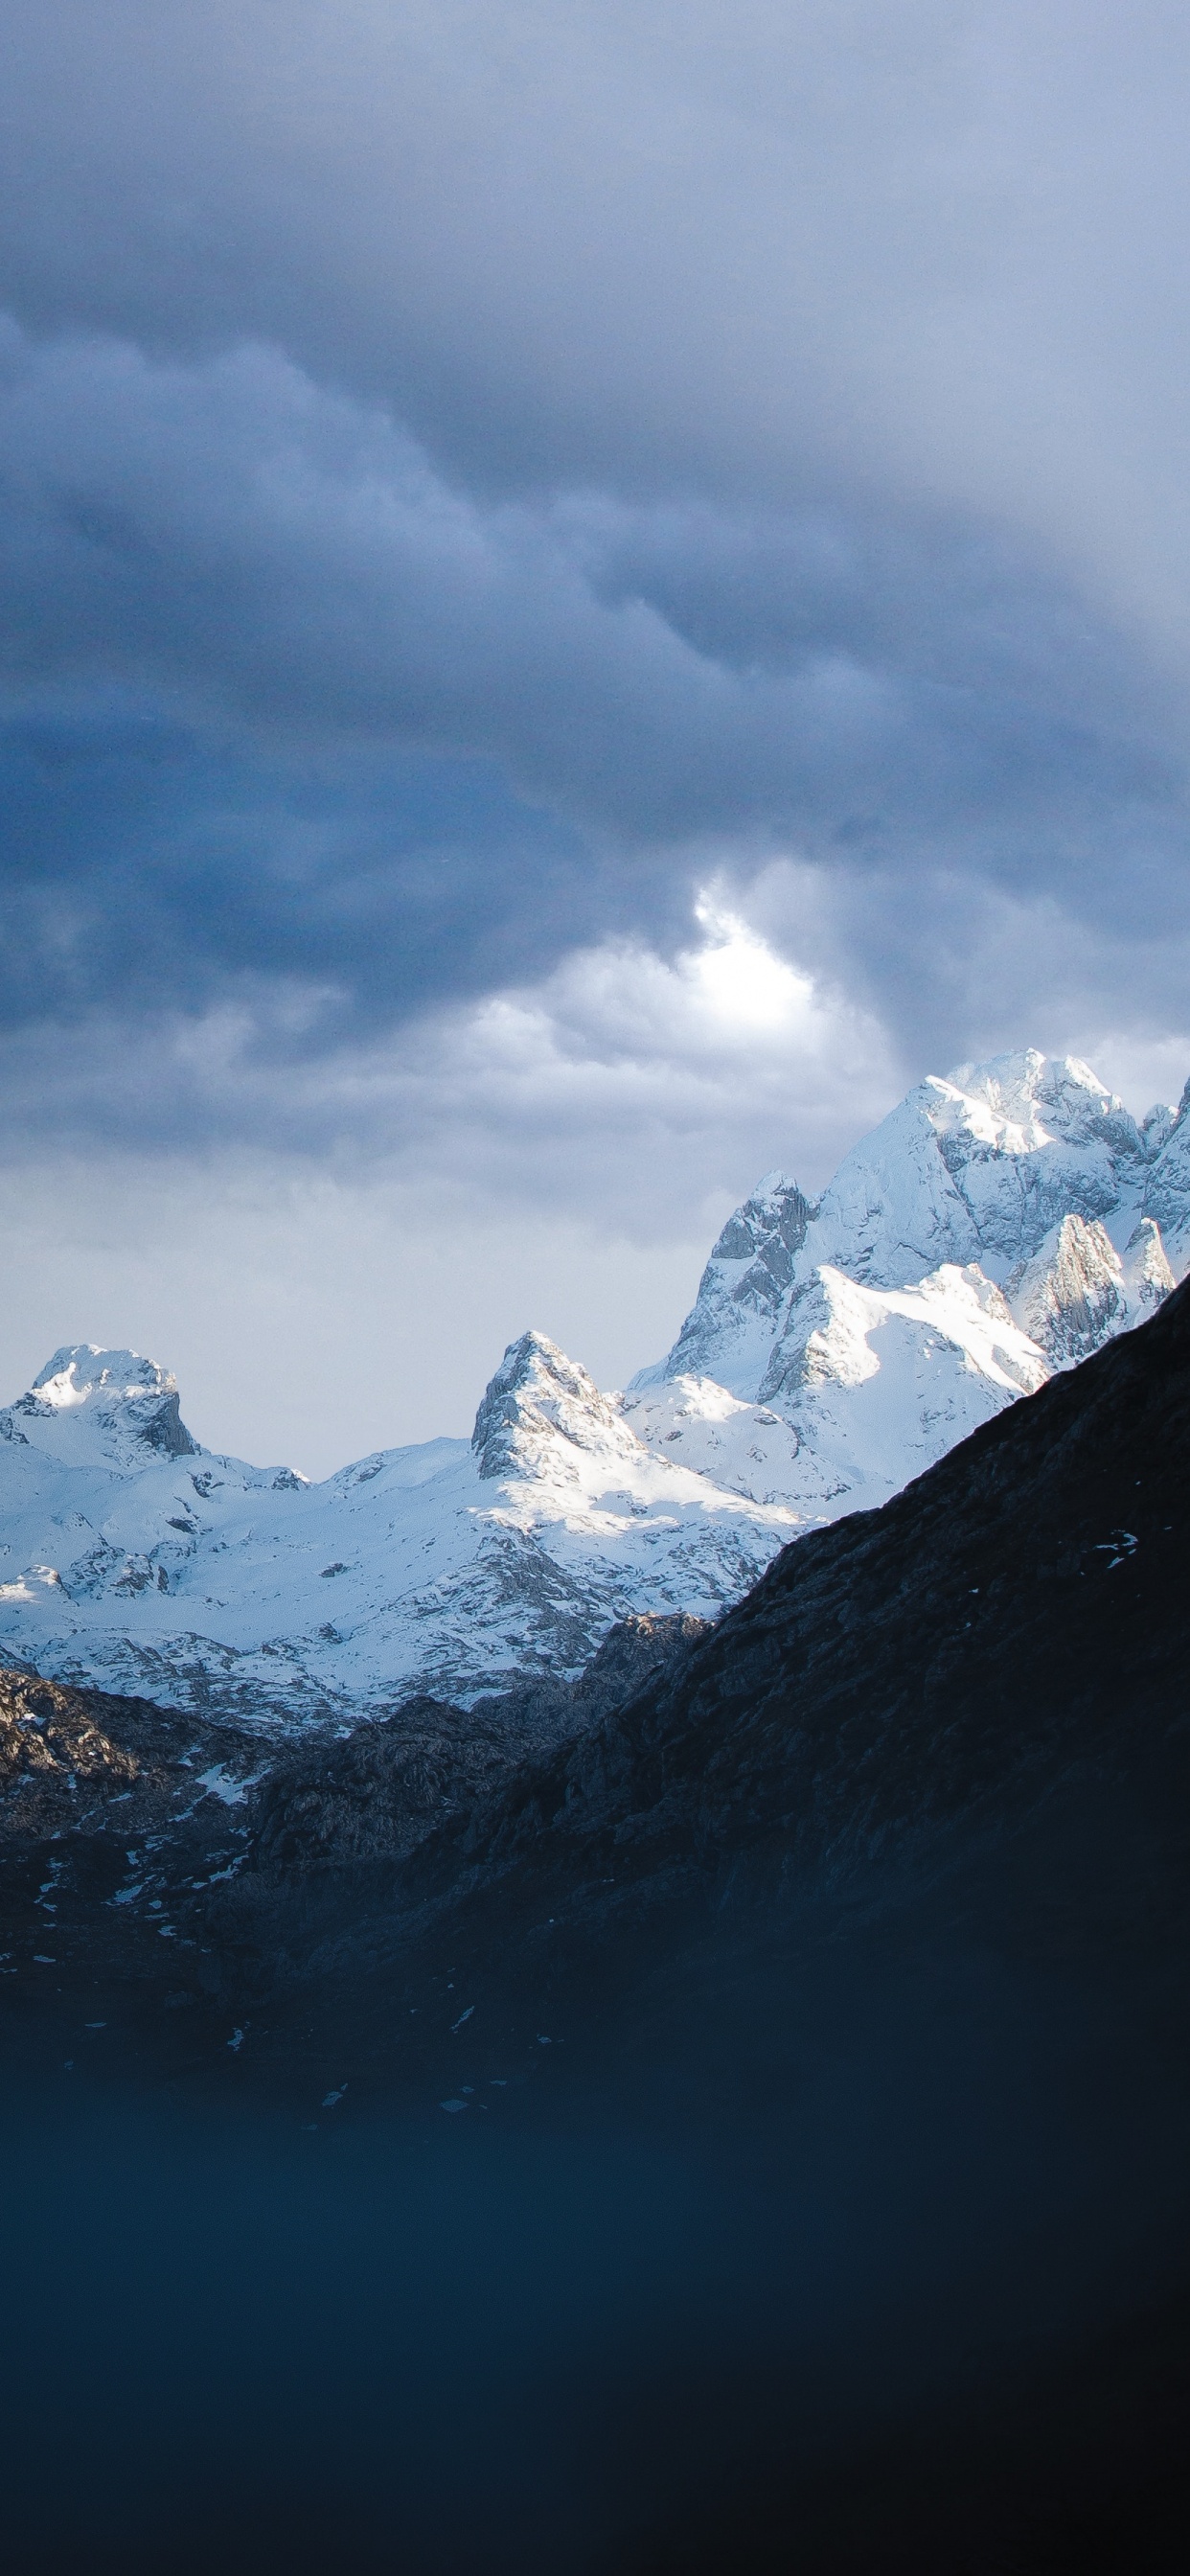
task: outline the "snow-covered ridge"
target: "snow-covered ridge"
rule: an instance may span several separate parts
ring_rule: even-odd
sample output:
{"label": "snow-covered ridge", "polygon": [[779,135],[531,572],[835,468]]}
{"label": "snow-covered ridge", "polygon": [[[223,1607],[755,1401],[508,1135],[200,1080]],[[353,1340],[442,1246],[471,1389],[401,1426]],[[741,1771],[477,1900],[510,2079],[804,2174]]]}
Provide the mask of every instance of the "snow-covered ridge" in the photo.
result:
{"label": "snow-covered ridge", "polygon": [[[387,1708],[416,1687],[465,1697],[534,1668],[576,1672],[615,1620],[642,1608],[717,1614],[803,1525],[793,1506],[759,1504],[647,1448],[611,1400],[543,1335],[531,1332],[511,1347],[481,1403],[473,1441],[439,1440],[364,1458],[319,1485],[200,1449],[179,1419],[177,1390],[150,1364],[80,1346],[58,1353],[31,1393],[0,1414],[0,1642],[57,1678],[92,1681],[197,1708],[213,1704],[266,1720]],[[161,1440],[153,1407],[172,1406]]]}
{"label": "snow-covered ridge", "polygon": [[1190,1263],[1190,1094],[1137,1124],[1085,1065],[1026,1053],[925,1082],[849,1155],[818,1202],[782,1171],[769,1174],[723,1227],[673,1350],[622,1394],[606,1394],[541,1332],[511,1344],[482,1397],[472,1437],[373,1453],[320,1484],[202,1450],[186,1428],[174,1379],[140,1355],[79,1344],[56,1351],[29,1391],[0,1413],[0,1651],[56,1676],[273,1721],[389,1708],[415,1688],[467,1698],[532,1669],[575,1672],[615,1620],[635,1611],[714,1613],[748,1586],[781,1545],[849,1509],[880,1503],[991,1415],[1147,1314]]}
{"label": "snow-covered ridge", "polygon": [[[1028,1051],[924,1082],[848,1155],[817,1204],[782,1174],[771,1175],[729,1220],[713,1249],[694,1305],[667,1359],[637,1376],[638,1388],[694,1372],[712,1376],[743,1398],[773,1401],[796,1383],[807,1315],[806,1296],[824,1265],[880,1292],[910,1288],[943,1271],[972,1269],[1003,1289],[1015,1320],[1026,1332],[1050,1272],[1052,1301],[1073,1292],[1072,1243],[1082,1245],[1078,1260],[1111,1266],[1115,1298],[1103,1320],[1121,1330],[1190,1265],[1190,1083],[1178,1109],[1158,1107],[1139,1125],[1085,1064]],[[1082,1236],[1061,1233],[1068,1219],[1095,1230],[1093,1256]]]}

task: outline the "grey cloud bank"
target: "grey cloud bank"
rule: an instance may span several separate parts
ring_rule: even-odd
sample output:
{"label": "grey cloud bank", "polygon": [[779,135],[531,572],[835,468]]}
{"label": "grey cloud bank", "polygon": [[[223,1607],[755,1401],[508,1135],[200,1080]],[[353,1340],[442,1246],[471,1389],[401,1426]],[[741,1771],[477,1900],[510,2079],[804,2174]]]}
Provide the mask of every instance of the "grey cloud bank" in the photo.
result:
{"label": "grey cloud bank", "polygon": [[[401,1010],[424,993],[435,927],[446,947],[431,982],[468,981],[467,948],[492,970],[479,929],[513,915],[529,959],[605,922],[665,923],[664,877],[690,880],[672,845],[733,837],[745,869],[776,837],[853,885],[857,867],[903,896],[905,874],[962,874],[1056,898],[1065,911],[1126,938],[1136,923],[1130,872],[1162,866],[1185,835],[1185,787],[1175,731],[1114,633],[1081,628],[1074,602],[982,533],[817,508],[785,516],[690,501],[648,505],[584,491],[494,502],[460,492],[382,412],[319,390],[278,352],[246,347],[186,366],[93,338],[33,344],[10,326],[0,352],[1,560],[7,598],[8,747],[22,790],[14,856],[40,888],[56,875],[85,914],[99,878],[134,891],[154,987],[163,945],[184,985],[207,950],[210,972],[340,975],[357,1010]],[[63,779],[98,778],[81,831],[53,830]],[[550,903],[549,878],[586,883],[578,908]],[[102,999],[103,941],[85,948]],[[149,847],[134,848],[150,806]]]}
{"label": "grey cloud bank", "polygon": [[[800,1152],[821,1176],[859,1127],[921,1071],[1022,1041],[1092,1054],[1117,1081],[1177,1060],[1187,1022],[1186,718],[1190,663],[1183,477],[1190,34],[1172,8],[861,6],[288,5],[9,4],[0,213],[0,755],[8,964],[0,1078],[8,1165],[73,1157],[160,1156],[295,1175],[310,1224],[325,1169],[363,1189],[448,1187],[660,1247],[699,1241],[708,1206]],[[776,1036],[748,1019],[748,974],[773,996]]]}

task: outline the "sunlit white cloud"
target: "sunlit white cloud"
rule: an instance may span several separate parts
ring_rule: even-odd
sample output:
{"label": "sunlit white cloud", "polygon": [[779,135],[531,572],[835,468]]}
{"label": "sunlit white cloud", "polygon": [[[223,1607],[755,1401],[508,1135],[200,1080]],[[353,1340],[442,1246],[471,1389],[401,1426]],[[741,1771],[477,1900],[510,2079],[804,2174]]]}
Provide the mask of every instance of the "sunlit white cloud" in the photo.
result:
{"label": "sunlit white cloud", "polygon": [[614,939],[573,951],[546,977],[422,1015],[381,1040],[294,1049],[338,1002],[334,987],[272,985],[194,1015],[164,1015],[131,1028],[92,1019],[48,1049],[10,1032],[0,1048],[0,1066],[14,1110],[7,1150],[88,1129],[111,1150],[138,1137],[161,1151],[176,1134],[303,1157],[330,1155],[341,1166],[463,1180],[478,1196],[575,1215],[596,1206],[621,1227],[661,1236],[743,1189],[775,1158],[800,1161],[808,1181],[822,1180],[851,1135],[896,1094],[899,1060],[876,1016],[781,953],[730,902],[721,884],[699,894],[689,943],[667,958],[640,940]]}
{"label": "sunlit white cloud", "polygon": [[506,1125],[508,1134],[548,1141],[552,1162],[563,1139],[582,1134],[622,1205],[633,1199],[644,1213],[690,1197],[698,1181],[740,1194],[739,1173],[780,1157],[800,1159],[817,1178],[847,1132],[866,1119],[896,1086],[896,1057],[876,1018],[777,952],[713,887],[695,905],[698,936],[669,960],[640,943],[610,942],[574,954],[537,986],[492,996],[477,1010],[429,1033],[437,1098],[474,1102],[464,1121]]}

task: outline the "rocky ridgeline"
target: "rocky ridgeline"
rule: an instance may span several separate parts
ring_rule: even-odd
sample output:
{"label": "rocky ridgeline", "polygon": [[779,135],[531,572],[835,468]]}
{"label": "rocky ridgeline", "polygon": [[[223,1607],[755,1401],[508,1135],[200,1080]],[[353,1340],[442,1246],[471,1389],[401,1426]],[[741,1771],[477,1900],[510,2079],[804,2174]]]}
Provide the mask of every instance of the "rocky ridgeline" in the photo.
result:
{"label": "rocky ridgeline", "polygon": [[265,1732],[384,1716],[399,1699],[474,1706],[520,1687],[575,1681],[617,1622],[721,1617],[788,1542],[892,1496],[981,1425],[1151,1314],[1190,1262],[1190,1117],[1186,1099],[1137,1123],[1084,1064],[1024,1053],[923,1083],[847,1157],[820,1198],[778,1173],[754,1190],[724,1226],[673,1349],[622,1393],[607,1394],[541,1331],[511,1343],[479,1404],[472,1438],[374,1452],[320,1484],[201,1449],[184,1424],[174,1379],[135,1353],[79,1345],[56,1352],[30,1391],[0,1413],[0,1650],[61,1682],[155,1701],[188,1716]]}

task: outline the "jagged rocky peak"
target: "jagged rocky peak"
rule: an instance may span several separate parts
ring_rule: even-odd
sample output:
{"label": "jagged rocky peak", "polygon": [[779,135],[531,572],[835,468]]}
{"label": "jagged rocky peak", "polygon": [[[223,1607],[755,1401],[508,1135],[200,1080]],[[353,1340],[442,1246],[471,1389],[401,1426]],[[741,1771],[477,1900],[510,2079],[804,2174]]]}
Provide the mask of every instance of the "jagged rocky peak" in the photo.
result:
{"label": "jagged rocky peak", "polygon": [[1122,1262],[1123,1275],[1131,1306],[1137,1310],[1135,1320],[1154,1310],[1172,1290],[1176,1283],[1156,1218],[1143,1216],[1127,1239]]}
{"label": "jagged rocky peak", "polygon": [[794,1180],[780,1171],[766,1175],[748,1199],[729,1218],[712,1249],[711,1260],[744,1264],[743,1276],[737,1286],[763,1299],[772,1285],[786,1285],[792,1271],[792,1258],[802,1246],[815,1209]]}
{"label": "jagged rocky peak", "polygon": [[1089,1065],[1074,1057],[1049,1058],[1034,1048],[1006,1054],[983,1064],[966,1064],[953,1071],[945,1087],[958,1091],[968,1100],[984,1102],[1000,1126],[1019,1129],[1026,1152],[1058,1139],[1071,1143],[1102,1140],[1131,1155],[1136,1149],[1141,1131],[1121,1100],[1108,1089]]}
{"label": "jagged rocky peak", "polygon": [[478,1407],[471,1444],[482,1478],[539,1475],[548,1462],[551,1473],[565,1472],[566,1447],[588,1451],[594,1448],[638,1446],[615,1405],[602,1395],[586,1371],[539,1330],[530,1329],[509,1346]]}
{"label": "jagged rocky peak", "polygon": [[[925,1080],[848,1154],[816,1206],[782,1174],[771,1175],[730,1219],[713,1250],[692,1309],[668,1358],[632,1381],[640,1389],[687,1374],[711,1378],[747,1402],[800,1384],[814,1284],[826,1266],[865,1288],[895,1292],[974,1268],[1000,1288],[1036,1257],[1047,1275],[1056,1257],[1056,1232],[1070,1215],[1087,1227],[1108,1225],[1118,1245],[1145,1215],[1161,1223],[1168,1250],[1180,1245],[1190,1259],[1190,1119],[1183,1110],[1139,1124],[1085,1062],[1026,1049]],[[1115,1254],[1114,1290],[1122,1318],[1134,1320],[1158,1295],[1164,1254],[1153,1251],[1142,1307]],[[1074,1293],[1073,1276],[1057,1294],[1060,1306]]]}
{"label": "jagged rocky peak", "polygon": [[[1140,1131],[1148,1153],[1154,1160],[1169,1141],[1181,1113],[1177,1104],[1155,1103],[1140,1122]],[[1181,1105],[1181,1112],[1185,1110],[1185,1096]]]}
{"label": "jagged rocky peak", "polygon": [[1188,1080],[1176,1110],[1160,1107],[1151,1112],[1144,1125],[1158,1146],[1145,1190],[1144,1212],[1158,1222],[1175,1277],[1182,1278],[1190,1264],[1190,1084]]}
{"label": "jagged rocky peak", "polygon": [[1103,1225],[1071,1213],[1053,1230],[1029,1261],[1021,1265],[1007,1285],[1015,1317],[1057,1369],[1083,1360],[1115,1334],[1142,1320],[1172,1289],[1174,1282],[1156,1221],[1143,1217],[1131,1231],[1122,1258]]}
{"label": "jagged rocky peak", "polygon": [[1008,1283],[1014,1314],[1054,1367],[1062,1368],[1085,1358],[1126,1322],[1127,1295],[1119,1256],[1101,1223],[1068,1214]]}
{"label": "jagged rocky peak", "polygon": [[682,1376],[711,1376],[734,1392],[754,1393],[756,1379],[794,1280],[796,1262],[818,1210],[795,1180],[780,1170],[768,1174],[728,1220],[711,1250],[695,1303],[668,1358],[632,1379],[637,1389]]}
{"label": "jagged rocky peak", "polygon": [[69,1418],[83,1413],[94,1428],[119,1433],[170,1456],[197,1455],[197,1446],[180,1417],[180,1399],[175,1377],[150,1359],[126,1349],[110,1350],[87,1344],[60,1347],[34,1380],[32,1389],[11,1410],[32,1419]]}

